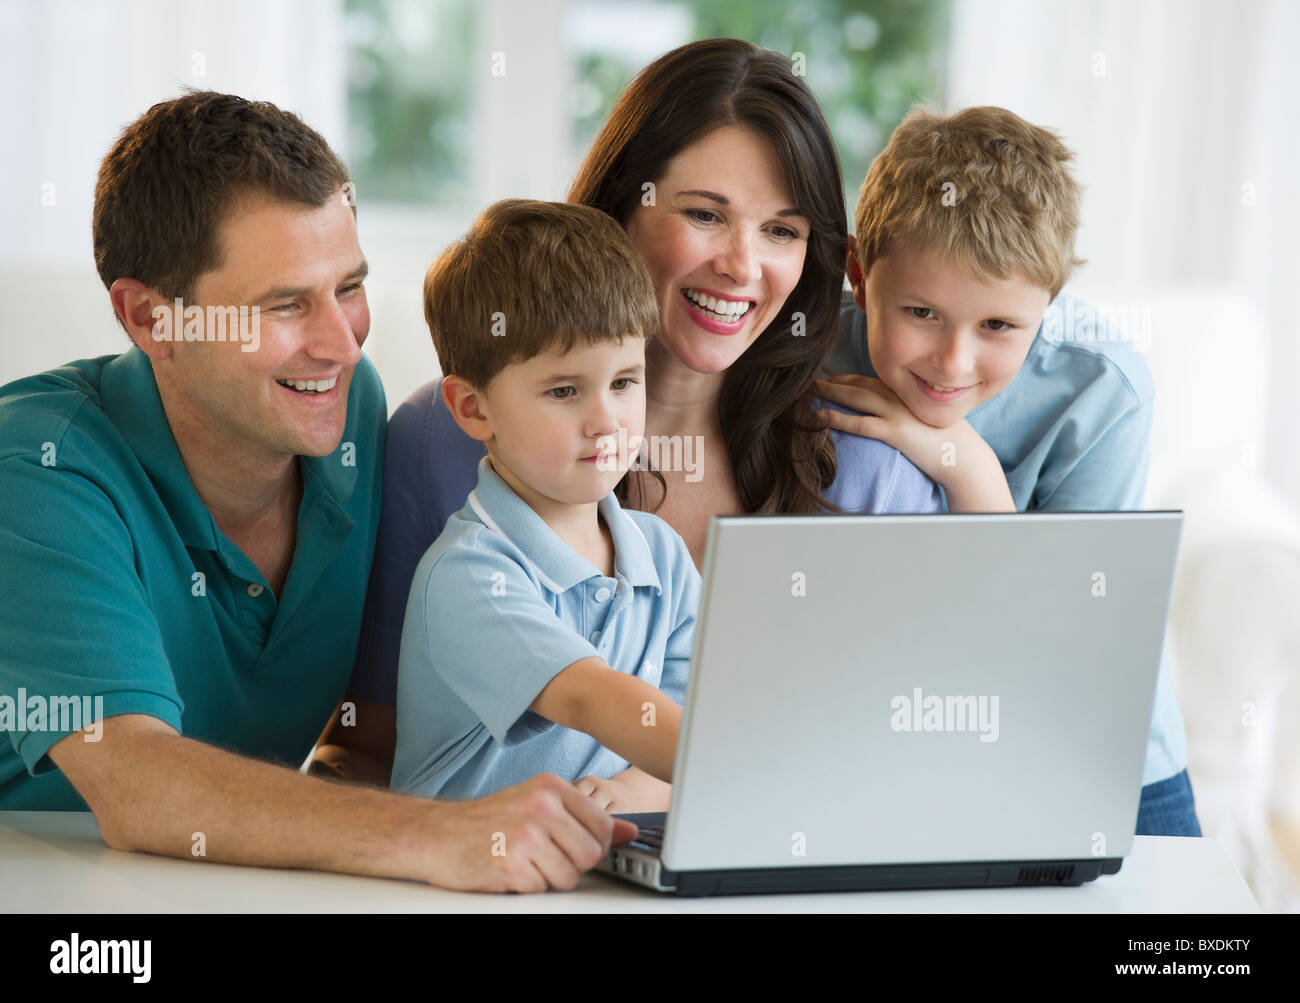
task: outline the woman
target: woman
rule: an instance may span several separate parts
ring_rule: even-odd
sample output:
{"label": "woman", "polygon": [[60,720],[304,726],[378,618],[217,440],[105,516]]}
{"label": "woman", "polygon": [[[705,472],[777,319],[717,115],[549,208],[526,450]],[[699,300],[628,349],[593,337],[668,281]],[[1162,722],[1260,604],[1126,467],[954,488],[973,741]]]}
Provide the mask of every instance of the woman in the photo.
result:
{"label": "woman", "polygon": [[[839,163],[829,131],[812,94],[783,57],[738,39],[714,39],[682,46],[646,67],[621,96],[578,174],[568,199],[600,208],[619,221],[647,262],[659,296],[662,334],[647,347],[647,438],[700,444],[690,468],[631,473],[621,487],[625,503],[657,513],[679,532],[700,565],[711,515],[823,511],[939,511],[937,488],[894,449],[876,441],[829,430],[814,415],[812,382],[836,336],[847,236]],[[342,741],[375,761],[372,765],[325,744],[316,753],[325,763],[351,759],[340,773],[385,784],[384,766],[391,762],[398,654],[409,585],[419,560],[473,488],[483,447],[460,432],[446,411],[436,381],[417,390],[393,416],[388,430],[383,514],[349,700],[358,703],[356,728],[331,727],[326,743]]]}

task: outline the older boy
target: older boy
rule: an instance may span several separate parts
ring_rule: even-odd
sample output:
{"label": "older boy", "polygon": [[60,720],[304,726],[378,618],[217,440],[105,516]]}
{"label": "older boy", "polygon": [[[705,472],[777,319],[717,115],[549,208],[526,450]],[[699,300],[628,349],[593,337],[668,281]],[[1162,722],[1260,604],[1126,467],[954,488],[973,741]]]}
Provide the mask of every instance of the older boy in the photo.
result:
{"label": "older boy", "polygon": [[664,521],[650,514],[621,509],[613,493],[643,435],[645,416],[645,340],[658,329],[658,307],[649,273],[621,227],[605,213],[583,206],[507,199],[488,208],[469,233],[431,266],[425,282],[425,314],[445,376],[440,393],[462,431],[486,445],[476,487],[420,562],[410,590],[399,656],[394,789],[429,796],[475,798],[547,771],[572,781],[590,778],[584,790],[604,808],[665,810],[701,581],[684,542]]}
{"label": "older boy", "polygon": [[[944,487],[950,510],[978,510],[983,506],[963,504],[975,492],[1008,491],[1017,510],[1126,510],[1143,504],[1154,388],[1145,362],[1127,343],[1097,340],[1088,328],[1064,328],[1063,318],[1092,318],[1091,310],[1060,293],[1073,267],[1080,191],[1067,166],[1073,155],[1056,136],[1001,108],[979,107],[946,117],[921,108],[909,114],[870,169],[860,195],[847,265],[853,303],[845,302],[840,341],[828,363],[850,374],[821,384],[823,397],[867,414],[867,418],[824,411],[833,426],[888,441]],[[1200,835],[1186,765],[1185,731],[1166,665],[1161,662],[1137,825],[1138,834]],[[996,468],[986,463],[989,449],[999,461]]]}

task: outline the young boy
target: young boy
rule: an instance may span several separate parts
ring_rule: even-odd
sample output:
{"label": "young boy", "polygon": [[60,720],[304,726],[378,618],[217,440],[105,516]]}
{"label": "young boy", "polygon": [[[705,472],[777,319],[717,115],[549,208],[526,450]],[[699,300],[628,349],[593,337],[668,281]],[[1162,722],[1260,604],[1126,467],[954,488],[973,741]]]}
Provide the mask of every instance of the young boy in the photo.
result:
{"label": "young boy", "polygon": [[[853,293],[842,314],[840,340],[828,361],[829,368],[848,374],[819,384],[822,397],[863,413],[866,417],[823,411],[832,425],[893,444],[944,489],[949,511],[1136,509],[1143,504],[1154,388],[1145,361],[1128,343],[1096,339],[1092,309],[1060,293],[1073,269],[1080,191],[1067,166],[1073,155],[1054,134],[998,107],[976,107],[946,117],[925,109],[912,110],[872,166],[861,190],[846,268]],[[1166,664],[1161,660],[1137,826],[1138,834],[1200,835],[1189,781],[1184,728]]]}
{"label": "young boy", "polygon": [[548,771],[574,782],[605,810],[666,810],[701,579],[680,536],[655,515],[622,510],[611,491],[627,469],[645,428],[644,341],[658,331],[658,308],[650,275],[622,229],[606,214],[584,206],[507,199],[488,208],[465,237],[431,265],[424,286],[425,314],[443,371],[442,397],[459,427],[487,446],[475,489],[424,556],[412,582],[400,645],[393,789],[447,799],[479,797]]}

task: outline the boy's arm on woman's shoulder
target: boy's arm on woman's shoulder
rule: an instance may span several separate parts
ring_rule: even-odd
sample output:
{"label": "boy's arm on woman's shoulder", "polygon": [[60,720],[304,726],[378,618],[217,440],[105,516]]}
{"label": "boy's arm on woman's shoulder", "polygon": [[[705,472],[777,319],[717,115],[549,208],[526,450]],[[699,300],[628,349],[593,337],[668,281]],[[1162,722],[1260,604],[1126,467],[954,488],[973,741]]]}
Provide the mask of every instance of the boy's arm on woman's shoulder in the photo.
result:
{"label": "boy's arm on woman's shoulder", "polygon": [[1016,512],[1017,508],[1004,470],[994,450],[969,423],[964,420],[944,430],[953,437],[942,445],[948,456],[944,459],[951,467],[950,475],[942,479],[948,510],[954,513]]}

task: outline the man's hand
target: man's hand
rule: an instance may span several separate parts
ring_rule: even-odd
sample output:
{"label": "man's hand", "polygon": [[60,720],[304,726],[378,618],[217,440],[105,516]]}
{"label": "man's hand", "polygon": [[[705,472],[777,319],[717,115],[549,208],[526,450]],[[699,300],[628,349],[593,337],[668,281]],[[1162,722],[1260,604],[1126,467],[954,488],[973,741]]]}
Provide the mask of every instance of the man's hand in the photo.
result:
{"label": "man's hand", "polygon": [[463,890],[535,892],[552,888],[568,890],[576,886],[581,873],[596,865],[610,847],[635,838],[638,829],[630,821],[613,819],[592,800],[553,774],[546,774],[479,800],[458,803],[442,802],[431,820],[432,841],[428,854],[428,882],[440,887]]}
{"label": "man's hand", "polygon": [[[114,849],[249,866],[282,867],[418,880],[457,890],[528,891],[575,887],[580,871],[593,866],[611,845],[636,837],[634,824],[613,819],[559,777],[544,775],[476,802],[441,802],[307,776],[291,768],[241,756],[177,734],[173,727],[146,714],[106,717],[98,741],[86,742],[80,732],[68,735],[51,747],[49,755],[93,810],[105,842]],[[193,852],[201,835],[203,853]]]}
{"label": "man's hand", "polygon": [[829,379],[815,381],[815,392],[824,399],[863,412],[856,416],[825,408],[817,412],[833,428],[882,441],[898,450],[920,470],[945,489],[950,512],[1017,512],[998,456],[964,418],[947,427],[935,428],[918,419],[891,388],[878,378],[855,374],[835,374]]}

